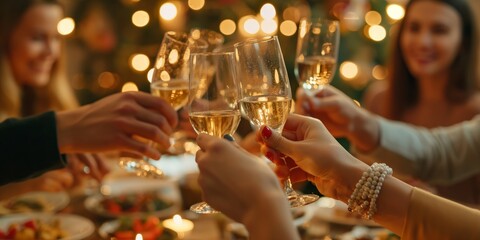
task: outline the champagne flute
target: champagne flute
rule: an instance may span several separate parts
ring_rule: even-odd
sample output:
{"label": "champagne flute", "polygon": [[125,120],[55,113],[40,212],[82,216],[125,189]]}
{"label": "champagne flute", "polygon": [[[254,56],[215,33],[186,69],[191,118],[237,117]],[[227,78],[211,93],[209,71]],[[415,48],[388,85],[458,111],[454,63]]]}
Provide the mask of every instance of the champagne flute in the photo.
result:
{"label": "champagne flute", "polygon": [[[206,50],[207,44],[203,41],[195,41],[188,37],[187,33],[171,32],[167,32],[164,36],[162,43],[159,50],[152,79],[151,90],[152,94],[161,98],[168,102],[176,111],[185,105],[188,99],[188,59],[191,52]],[[148,158],[142,159],[126,158],[122,158],[119,163],[120,166],[128,171],[133,172],[140,176],[156,178],[163,177],[165,173],[150,162]],[[172,145],[169,150],[175,152],[174,143],[174,138],[169,138]],[[138,141],[147,142],[149,141],[135,135],[134,138]]]}
{"label": "champagne flute", "polygon": [[[188,61],[191,53],[198,52],[203,52],[207,50],[208,45],[204,40],[200,39],[195,40],[190,38],[188,34],[179,32],[174,32],[170,31],[165,34],[157,56],[151,83],[151,91],[152,95],[157,96],[169,103],[177,111],[184,106],[185,106],[188,100],[188,78],[189,70]],[[179,149],[177,150],[175,137],[170,137],[171,146],[167,151],[173,154],[178,153]]]}
{"label": "champagne flute", "polygon": [[[195,53],[191,55],[190,61],[189,98],[187,107],[190,121],[194,129],[198,133],[203,133],[222,138],[226,134],[233,135],[239,125],[241,117],[238,105],[239,94],[236,82],[234,52],[209,52],[207,53]],[[200,202],[191,206],[190,210],[197,213],[204,214],[219,213],[204,202]],[[207,77],[212,77],[205,89],[202,85]]]}
{"label": "champagne flute", "polygon": [[295,63],[295,74],[300,85],[308,95],[313,95],[320,90],[324,86],[329,84],[332,80],[335,72],[338,55],[340,33],[338,21],[321,19],[307,20],[309,19],[301,19],[299,27]]}
{"label": "champagne flute", "polygon": [[[251,39],[235,44],[235,56],[237,64],[237,78],[240,84],[240,105],[242,113],[250,120],[251,124],[257,127],[265,125],[280,133],[282,130],[290,111],[292,104],[291,90],[287,73],[279,42],[277,36],[270,36],[259,39]],[[284,189],[291,207],[303,206],[318,200],[319,196],[312,194],[300,194],[294,191],[289,177],[284,184]]]}

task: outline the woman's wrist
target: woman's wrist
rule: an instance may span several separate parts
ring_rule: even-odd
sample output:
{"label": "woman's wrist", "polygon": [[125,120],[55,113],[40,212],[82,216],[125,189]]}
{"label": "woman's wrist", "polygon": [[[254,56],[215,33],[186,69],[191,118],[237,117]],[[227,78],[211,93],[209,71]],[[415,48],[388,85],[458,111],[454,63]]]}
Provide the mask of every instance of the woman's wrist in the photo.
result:
{"label": "woman's wrist", "polygon": [[73,144],[74,139],[72,131],[74,127],[76,121],[79,117],[78,110],[70,110],[68,111],[56,112],[57,139],[58,147],[60,152],[63,153],[71,152],[74,148],[74,142]]}
{"label": "woman's wrist", "polygon": [[242,221],[248,230],[250,235],[250,239],[263,239],[267,240],[272,239],[293,239],[291,240],[299,239],[296,229],[293,225],[293,221],[289,205],[284,194],[281,189],[275,188],[276,189],[271,189],[261,194],[261,199],[252,203],[251,208],[248,209]]}
{"label": "woman's wrist", "polygon": [[352,160],[347,162],[352,163],[347,166],[340,169],[342,169],[338,175],[335,186],[338,186],[337,191],[337,199],[345,203],[347,203],[349,199],[356,187],[356,185],[362,176],[365,171],[368,171],[369,167],[368,165],[356,159],[350,155]]}
{"label": "woman's wrist", "polygon": [[361,109],[353,121],[353,128],[350,135],[348,138],[351,142],[359,151],[364,152],[369,152],[373,150],[378,147],[380,139],[380,125],[374,115],[365,110]]}

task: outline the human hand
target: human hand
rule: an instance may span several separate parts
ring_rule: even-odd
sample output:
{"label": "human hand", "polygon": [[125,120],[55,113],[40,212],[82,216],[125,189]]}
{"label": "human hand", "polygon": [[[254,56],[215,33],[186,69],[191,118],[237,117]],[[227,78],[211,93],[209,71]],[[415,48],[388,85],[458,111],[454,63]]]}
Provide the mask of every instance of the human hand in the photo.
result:
{"label": "human hand", "polygon": [[85,153],[87,154],[70,154],[68,158],[68,168],[74,177],[75,182],[80,182],[87,175],[92,177],[100,182],[103,178],[110,170],[105,161],[108,161],[104,157],[98,154],[91,154]]}
{"label": "human hand", "polygon": [[365,151],[369,151],[373,149],[378,145],[379,139],[379,125],[374,116],[367,111],[363,109],[349,97],[339,90],[328,84],[314,96],[308,96],[302,88],[297,89],[297,105],[298,113],[304,115],[313,117],[321,120],[333,136],[338,137],[345,137],[360,150]]}
{"label": "human hand", "polygon": [[186,134],[187,138],[194,139],[196,138],[198,134],[197,134],[193,128],[192,124],[190,123],[188,111],[184,110],[186,109],[181,109],[179,112],[179,121],[178,128],[184,132]]}
{"label": "human hand", "polygon": [[198,181],[203,191],[204,200],[209,203],[212,207],[224,213],[239,222],[243,222],[248,214],[258,210],[256,208],[269,202],[268,199],[285,200],[278,181],[269,167],[259,159],[226,140],[204,134],[200,134],[197,138],[197,142],[201,149],[196,153],[196,159],[200,172]]}
{"label": "human hand", "polygon": [[141,156],[145,155],[153,159],[157,159],[161,156],[156,148],[147,142],[138,140],[136,136],[154,141],[166,148],[170,145],[169,136],[178,121],[176,113],[170,105],[161,99],[142,92],[126,92],[112,95],[93,103],[74,110],[61,112],[57,113],[56,117],[57,121],[57,131],[59,148],[62,153],[95,152],[101,152],[114,150],[118,150],[129,153],[136,156]]}
{"label": "human hand", "polygon": [[42,191],[53,192],[66,191],[72,186],[74,181],[73,176],[67,169],[61,169],[49,171],[37,177],[25,181],[18,184],[24,184],[32,191]]}
{"label": "human hand", "polygon": [[[292,114],[288,118],[283,130],[282,135],[269,129],[264,125],[257,134],[257,138],[262,144],[262,153],[277,165],[276,172],[280,179],[285,179],[289,175],[293,182],[308,180],[313,182],[322,194],[338,199],[348,199],[355,184],[368,166],[351,156],[332,136],[321,122],[313,118]],[[285,154],[286,158],[286,165],[283,159]]]}

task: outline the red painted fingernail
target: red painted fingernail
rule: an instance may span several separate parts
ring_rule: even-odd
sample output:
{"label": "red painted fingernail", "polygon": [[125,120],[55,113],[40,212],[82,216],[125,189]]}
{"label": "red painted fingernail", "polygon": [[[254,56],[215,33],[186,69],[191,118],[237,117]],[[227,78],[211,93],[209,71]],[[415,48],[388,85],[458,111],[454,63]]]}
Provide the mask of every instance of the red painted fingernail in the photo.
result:
{"label": "red painted fingernail", "polygon": [[265,154],[265,157],[272,161],[274,160],[274,156],[273,152],[269,151]]}
{"label": "red painted fingernail", "polygon": [[261,133],[264,139],[267,139],[271,137],[272,133],[271,129],[269,127],[265,126],[262,130],[262,132]]}

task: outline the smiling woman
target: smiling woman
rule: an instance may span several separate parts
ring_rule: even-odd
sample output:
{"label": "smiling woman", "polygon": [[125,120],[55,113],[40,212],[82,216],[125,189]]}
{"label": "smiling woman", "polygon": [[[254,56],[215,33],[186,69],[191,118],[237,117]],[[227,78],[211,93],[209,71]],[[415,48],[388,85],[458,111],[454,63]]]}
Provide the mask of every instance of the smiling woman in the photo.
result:
{"label": "smiling woman", "polygon": [[[477,28],[467,0],[412,0],[407,4],[405,17],[398,27],[390,56],[388,81],[378,82],[367,90],[364,101],[364,106],[372,112],[391,119],[429,128],[452,125],[467,120],[480,113],[480,96],[477,83],[478,54]],[[480,188],[477,183],[480,178],[476,176],[451,186],[434,186],[440,195],[460,202],[480,204]]]}
{"label": "smiling woman", "polygon": [[57,24],[63,17],[63,10],[60,4],[55,0],[22,0],[20,1],[1,1],[0,42],[0,120],[9,117],[22,117],[50,110],[63,110],[76,107],[77,103],[72,90],[63,71],[64,65],[62,55],[63,44],[57,31]]}

